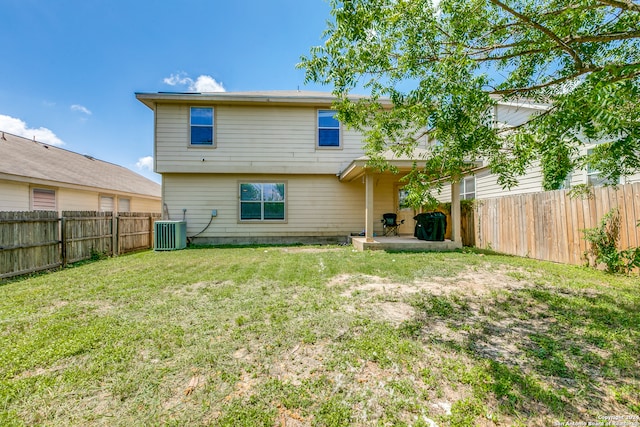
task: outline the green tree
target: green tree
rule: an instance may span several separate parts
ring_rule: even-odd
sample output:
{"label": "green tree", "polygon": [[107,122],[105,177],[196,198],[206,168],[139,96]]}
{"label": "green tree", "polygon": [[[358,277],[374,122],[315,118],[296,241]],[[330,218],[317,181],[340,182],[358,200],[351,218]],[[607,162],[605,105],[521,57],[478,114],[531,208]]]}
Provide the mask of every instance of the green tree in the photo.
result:
{"label": "green tree", "polygon": [[[436,4],[429,0],[331,0],[332,16],[324,35],[325,44],[311,48],[309,56],[303,56],[299,67],[306,69],[306,81],[331,85],[337,98],[336,107],[343,123],[364,133],[366,151],[374,165],[385,167],[382,154],[389,149],[399,154],[414,154],[418,138],[426,134],[440,143],[423,153],[426,168],[416,168],[410,177],[414,189],[443,176],[459,178],[478,160],[486,160],[503,187],[512,186],[534,160],[541,160],[545,189],[557,189],[570,171],[588,164],[613,180],[640,169],[640,84],[640,4],[635,0],[442,0]],[[526,99],[549,104],[549,109],[516,128],[499,128],[491,115],[497,100],[510,101]],[[602,141],[590,156],[578,154],[582,144]],[[351,91],[367,90],[367,98],[349,97]]]}

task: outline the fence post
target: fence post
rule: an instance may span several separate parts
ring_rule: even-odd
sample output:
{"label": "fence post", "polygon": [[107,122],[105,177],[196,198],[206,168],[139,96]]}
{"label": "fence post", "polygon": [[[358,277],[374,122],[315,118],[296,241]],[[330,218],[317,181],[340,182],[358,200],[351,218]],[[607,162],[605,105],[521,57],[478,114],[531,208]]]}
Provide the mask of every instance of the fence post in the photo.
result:
{"label": "fence post", "polygon": [[67,264],[67,259],[66,230],[65,232],[66,224],[66,217],[62,216],[61,219],[60,233],[61,249],[62,265],[64,268]]}
{"label": "fence post", "polygon": [[154,246],[154,220],[153,216],[149,216],[149,247],[151,250]]}
{"label": "fence post", "polygon": [[118,217],[115,212],[113,212],[112,217],[112,256],[117,256],[119,253],[118,246],[119,242],[118,235]]}

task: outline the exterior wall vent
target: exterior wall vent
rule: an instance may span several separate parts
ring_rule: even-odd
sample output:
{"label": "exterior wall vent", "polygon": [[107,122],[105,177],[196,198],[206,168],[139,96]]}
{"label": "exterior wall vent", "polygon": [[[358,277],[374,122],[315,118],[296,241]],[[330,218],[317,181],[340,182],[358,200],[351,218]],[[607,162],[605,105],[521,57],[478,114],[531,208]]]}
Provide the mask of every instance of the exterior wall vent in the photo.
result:
{"label": "exterior wall vent", "polygon": [[154,251],[169,250],[177,250],[186,248],[186,221],[156,221],[154,225]]}

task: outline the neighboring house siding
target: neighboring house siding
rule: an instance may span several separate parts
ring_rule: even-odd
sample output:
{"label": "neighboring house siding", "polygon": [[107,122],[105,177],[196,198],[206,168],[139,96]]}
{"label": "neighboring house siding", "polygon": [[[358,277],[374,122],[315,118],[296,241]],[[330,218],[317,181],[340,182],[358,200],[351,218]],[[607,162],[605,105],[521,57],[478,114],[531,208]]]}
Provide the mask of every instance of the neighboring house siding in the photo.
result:
{"label": "neighboring house siding", "polygon": [[[172,220],[183,220],[183,209],[187,209],[184,217],[187,222],[187,235],[192,236],[204,229],[209,221],[212,209],[217,209],[217,214],[208,230],[198,236],[202,238],[232,238],[316,236],[346,236],[352,233],[358,233],[364,229],[364,185],[360,181],[351,183],[341,183],[334,175],[258,175],[236,174],[223,175],[205,174],[164,174],[163,178],[165,202]],[[286,222],[271,222],[243,223],[239,221],[238,186],[240,182],[286,182]],[[393,211],[392,189],[394,180],[390,177],[379,179],[376,184],[375,231],[380,232],[383,226],[377,220],[384,212]]]}
{"label": "neighboring house siding", "polygon": [[636,174],[623,178],[623,183],[631,183],[640,182],[640,173],[639,173],[637,174]]}
{"label": "neighboring house siding", "polygon": [[161,212],[161,202],[157,200],[148,199],[136,197],[130,197],[130,212],[145,212],[152,213]]}
{"label": "neighboring house siding", "polygon": [[0,211],[26,211],[30,210],[30,194],[29,196],[30,189],[28,183],[19,183],[7,181],[0,181]]}
{"label": "neighboring house siding", "polygon": [[250,170],[255,173],[314,173],[337,174],[354,159],[363,155],[361,139],[357,133],[342,128],[342,148],[336,149],[317,148],[316,135],[317,108],[311,107],[267,106],[238,106],[212,105],[215,109],[215,147],[188,147],[189,127],[189,105],[159,104],[156,109],[156,151],[157,173],[211,173],[234,173],[240,170]]}
{"label": "neighboring house siding", "polygon": [[98,192],[94,192],[71,189],[60,188],[58,193],[59,207],[59,211],[72,211],[76,210],[93,211],[97,211],[99,206]]}
{"label": "neighboring house siding", "polygon": [[[99,210],[100,195],[97,191],[88,191],[68,188],[41,186],[25,183],[0,180],[0,211],[25,211],[44,208],[36,203],[34,206],[33,193],[34,189],[50,189],[55,190],[55,205],[50,209],[60,211],[95,211]],[[122,195],[118,199],[129,199],[129,211],[134,212],[161,212],[161,202],[156,199],[137,197],[129,195]]]}
{"label": "neighboring house siding", "polygon": [[[542,185],[542,171],[540,165],[536,165],[528,169],[526,174],[518,178],[518,185],[509,189],[503,189],[497,182],[497,176],[486,169],[476,173],[476,199],[485,199],[513,195],[544,191]],[[578,170],[573,172],[569,178],[571,186],[587,184],[587,173],[583,170]],[[451,200],[450,182],[443,183],[442,192],[435,197],[440,201],[447,202]],[[637,174],[621,178],[621,184],[640,182],[640,174]]]}

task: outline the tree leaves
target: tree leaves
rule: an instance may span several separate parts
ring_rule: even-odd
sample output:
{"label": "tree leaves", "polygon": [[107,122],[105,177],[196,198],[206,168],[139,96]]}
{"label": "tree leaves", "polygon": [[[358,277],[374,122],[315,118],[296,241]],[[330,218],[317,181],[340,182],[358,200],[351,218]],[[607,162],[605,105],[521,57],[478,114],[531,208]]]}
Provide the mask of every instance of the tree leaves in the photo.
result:
{"label": "tree leaves", "polygon": [[[312,48],[299,65],[306,70],[306,80],[334,86],[340,121],[365,133],[367,154],[382,166],[380,153],[390,150],[397,154],[411,155],[424,135],[439,143],[429,146],[425,169],[409,176],[424,188],[436,176],[462,177],[479,159],[487,161],[503,186],[511,186],[536,159],[542,162],[545,189],[557,188],[572,169],[586,163],[580,147],[597,142],[605,143],[588,160],[611,179],[638,170],[639,161],[640,111],[638,105],[640,66],[640,15],[637,3],[615,0],[444,0],[435,5],[429,0],[331,0],[333,21],[328,23],[325,45]],[[527,123],[507,131],[496,126],[492,113],[498,100],[523,102],[523,98],[552,105],[549,111],[534,117]],[[353,90],[366,90],[370,99],[353,99],[348,96]]]}

